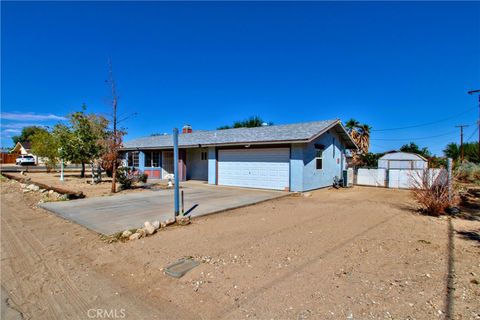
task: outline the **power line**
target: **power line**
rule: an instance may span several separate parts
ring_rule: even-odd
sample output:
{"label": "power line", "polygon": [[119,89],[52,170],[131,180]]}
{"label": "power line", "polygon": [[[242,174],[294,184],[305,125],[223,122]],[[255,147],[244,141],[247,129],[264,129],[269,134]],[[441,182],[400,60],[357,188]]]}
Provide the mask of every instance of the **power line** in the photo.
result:
{"label": "power line", "polygon": [[466,114],[476,108],[477,107],[472,107],[461,113],[445,118],[435,121],[419,124],[401,127],[390,128],[382,129],[373,129],[370,131],[377,131],[375,132],[382,131],[387,131],[400,130],[414,128],[425,126],[427,126],[443,122],[449,120],[453,119],[462,115]]}
{"label": "power line", "polygon": [[470,138],[466,139],[466,142],[470,142],[470,141],[478,130],[479,130],[477,126],[475,129],[469,137]]}
{"label": "power line", "polygon": [[410,138],[392,139],[371,139],[369,140],[376,141],[413,141],[417,140],[428,139],[433,138],[446,136],[451,135],[458,132],[457,131],[456,129],[455,131],[451,131],[447,133],[437,135],[429,136],[414,138]]}

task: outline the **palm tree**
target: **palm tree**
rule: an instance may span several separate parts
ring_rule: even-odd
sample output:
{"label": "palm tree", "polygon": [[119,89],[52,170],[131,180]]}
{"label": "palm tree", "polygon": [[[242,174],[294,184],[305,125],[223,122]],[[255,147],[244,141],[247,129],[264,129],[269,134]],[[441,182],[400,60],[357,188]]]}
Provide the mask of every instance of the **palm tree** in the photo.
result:
{"label": "palm tree", "polygon": [[345,123],[345,126],[352,139],[356,144],[359,148],[356,150],[352,150],[353,163],[357,164],[361,164],[360,156],[368,153],[370,144],[370,137],[371,127],[366,124],[360,124],[360,122],[352,118]]}
{"label": "palm tree", "polygon": [[360,124],[359,121],[356,120],[352,118],[345,123],[345,127],[346,127],[348,132],[350,133],[355,130],[357,129]]}
{"label": "palm tree", "polygon": [[371,128],[368,124],[362,124],[358,126],[359,137],[358,138],[358,144],[359,148],[363,154],[365,154],[369,152],[370,140],[370,134]]}
{"label": "palm tree", "polygon": [[455,162],[460,156],[460,150],[459,146],[455,143],[449,143],[443,151],[444,155],[449,158],[452,158]]}

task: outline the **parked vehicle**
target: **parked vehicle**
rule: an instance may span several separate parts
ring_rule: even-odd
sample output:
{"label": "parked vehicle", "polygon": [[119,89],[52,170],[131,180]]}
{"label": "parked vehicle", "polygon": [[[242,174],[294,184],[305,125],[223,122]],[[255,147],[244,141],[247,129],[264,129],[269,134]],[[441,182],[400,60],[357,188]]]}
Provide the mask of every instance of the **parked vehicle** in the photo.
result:
{"label": "parked vehicle", "polygon": [[31,155],[21,155],[16,158],[16,165],[35,165],[35,158]]}

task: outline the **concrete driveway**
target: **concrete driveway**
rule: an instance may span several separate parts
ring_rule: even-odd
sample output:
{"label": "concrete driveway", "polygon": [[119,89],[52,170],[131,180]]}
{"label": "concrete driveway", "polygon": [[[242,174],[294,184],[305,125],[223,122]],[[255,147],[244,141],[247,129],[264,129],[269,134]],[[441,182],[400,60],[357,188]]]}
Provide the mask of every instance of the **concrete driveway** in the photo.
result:
{"label": "concrete driveway", "polygon": [[[91,198],[60,202],[53,202],[41,204],[40,206],[64,218],[82,225],[91,230],[107,235],[113,234],[117,232],[142,226],[145,221],[163,221],[173,217],[174,208],[173,201],[173,190],[162,190],[152,191],[147,191],[129,194]],[[194,217],[215,213],[264,201],[284,196],[285,192],[215,186],[185,183],[182,187],[184,193],[185,211],[192,209],[190,215]]]}

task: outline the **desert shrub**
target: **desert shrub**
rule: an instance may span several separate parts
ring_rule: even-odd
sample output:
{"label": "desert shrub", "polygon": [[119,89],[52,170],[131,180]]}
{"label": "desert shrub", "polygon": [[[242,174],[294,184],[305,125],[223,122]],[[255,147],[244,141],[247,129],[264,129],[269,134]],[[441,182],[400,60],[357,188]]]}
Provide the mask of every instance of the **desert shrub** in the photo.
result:
{"label": "desert shrub", "polygon": [[469,162],[467,162],[458,165],[455,170],[455,175],[458,180],[464,182],[470,182],[480,184],[480,165]]}
{"label": "desert shrub", "polygon": [[435,156],[428,159],[428,167],[431,168],[446,168],[447,166],[447,159],[445,158],[439,157],[435,157]]}
{"label": "desert shrub", "polygon": [[146,183],[148,178],[148,175],[144,173],[140,174],[139,173],[138,180],[139,182]]}
{"label": "desert shrub", "polygon": [[126,167],[121,167],[117,169],[117,173],[116,178],[119,183],[122,190],[129,189],[133,187],[137,182],[141,182],[146,183],[148,178],[148,175],[137,170],[133,168],[133,169]]}
{"label": "desert shrub", "polygon": [[426,214],[434,216],[439,216],[445,214],[446,209],[455,205],[457,201],[457,196],[455,191],[452,187],[452,195],[449,197],[448,181],[446,176],[447,172],[444,170],[436,174],[430,169],[416,171],[411,177],[412,195],[414,199],[420,207],[421,211]]}

